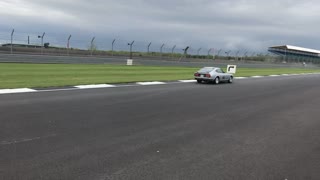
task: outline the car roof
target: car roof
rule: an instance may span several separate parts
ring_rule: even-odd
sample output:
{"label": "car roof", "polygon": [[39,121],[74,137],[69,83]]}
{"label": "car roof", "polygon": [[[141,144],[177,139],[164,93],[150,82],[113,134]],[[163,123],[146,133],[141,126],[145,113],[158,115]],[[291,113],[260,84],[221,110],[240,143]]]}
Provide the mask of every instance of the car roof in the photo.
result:
{"label": "car roof", "polygon": [[[216,67],[205,67],[201,68],[198,72],[203,73],[207,73],[215,70],[216,69],[218,68]],[[219,69],[220,69],[220,68],[219,67]]]}
{"label": "car roof", "polygon": [[220,68],[218,67],[202,67],[205,68],[213,68],[211,69]]}
{"label": "car roof", "polygon": [[204,67],[200,69],[206,68],[210,69],[208,68],[213,69],[218,69],[216,68],[221,69],[218,67]]}

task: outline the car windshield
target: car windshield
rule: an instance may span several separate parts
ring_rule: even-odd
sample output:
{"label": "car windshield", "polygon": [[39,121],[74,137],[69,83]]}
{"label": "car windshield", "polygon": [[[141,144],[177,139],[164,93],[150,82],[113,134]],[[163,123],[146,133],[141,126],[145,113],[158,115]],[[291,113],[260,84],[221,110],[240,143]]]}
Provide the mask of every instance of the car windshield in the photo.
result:
{"label": "car windshield", "polygon": [[216,68],[209,67],[205,67],[201,69],[197,72],[204,73],[206,73],[211,71]]}

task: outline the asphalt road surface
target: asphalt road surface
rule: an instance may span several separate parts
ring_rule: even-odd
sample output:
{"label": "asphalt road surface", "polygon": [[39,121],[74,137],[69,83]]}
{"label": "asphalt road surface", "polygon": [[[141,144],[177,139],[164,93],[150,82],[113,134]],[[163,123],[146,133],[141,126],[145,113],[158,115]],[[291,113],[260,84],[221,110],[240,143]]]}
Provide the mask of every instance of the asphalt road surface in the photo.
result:
{"label": "asphalt road surface", "polygon": [[169,180],[173,179],[190,180],[198,179],[289,180],[320,180],[320,124],[319,109],[320,75],[306,75],[304,76],[272,77],[257,79],[238,80],[233,84],[222,84],[218,85],[189,83],[162,85],[80,90],[0,95],[0,179],[11,180],[21,179],[26,180],[76,179],[85,180],[160,179]]}
{"label": "asphalt road surface", "polygon": [[[159,59],[159,57],[146,58],[140,57],[133,57],[133,64],[136,65],[164,66],[181,66],[192,67],[215,66],[220,66],[225,67],[229,64],[234,64],[239,66],[237,67],[248,68],[302,68],[304,67],[301,63],[292,64],[294,63],[283,64],[261,63],[253,63],[242,61],[227,61],[211,60],[183,59],[181,62],[176,59]],[[83,56],[56,56],[38,55],[16,54],[0,54],[0,62],[7,63],[52,63],[75,64],[121,64],[123,65],[127,63],[128,57],[115,57]],[[319,66],[311,64],[307,64],[306,68],[319,68]]]}

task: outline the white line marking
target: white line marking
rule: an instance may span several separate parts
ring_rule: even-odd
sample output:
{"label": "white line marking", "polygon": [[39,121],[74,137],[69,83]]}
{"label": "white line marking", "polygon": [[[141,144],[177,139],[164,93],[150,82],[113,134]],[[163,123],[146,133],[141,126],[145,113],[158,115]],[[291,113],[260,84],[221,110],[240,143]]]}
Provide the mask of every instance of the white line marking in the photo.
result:
{"label": "white line marking", "polygon": [[[104,84],[88,85],[84,85],[74,86],[74,88],[58,89],[38,90],[28,88],[10,89],[0,89],[0,94],[20,93],[31,92],[48,92],[67,91],[85,89],[100,88],[119,87],[132,87],[138,85],[155,85],[168,84],[164,82],[154,81],[152,82],[137,82],[136,85],[132,84],[133,85],[116,85]],[[298,74],[290,74],[272,75],[268,75],[271,77],[295,75],[320,75],[320,73],[302,73]],[[251,77],[236,77],[233,79],[240,79],[257,78],[268,77],[266,76],[253,76]],[[167,83],[170,84],[174,84],[184,82],[196,82],[196,80],[179,80],[175,83]],[[0,144],[1,146],[1,142]]]}
{"label": "white line marking", "polygon": [[179,82],[187,83],[196,82],[196,80],[179,80]]}
{"label": "white line marking", "polygon": [[38,90],[38,92],[49,92],[64,91],[79,90],[81,89],[78,88],[67,88],[63,89],[52,89],[42,90]]}
{"label": "white line marking", "polygon": [[58,136],[55,134],[51,134],[46,136],[41,137],[25,138],[25,139],[10,141],[2,141],[0,144],[1,145],[8,145],[22,143],[32,141],[38,140],[46,138]]}
{"label": "white line marking", "polygon": [[94,85],[83,85],[73,86],[80,89],[86,89],[99,88],[103,88],[116,87],[114,85],[104,84],[98,84]]}
{"label": "white line marking", "polygon": [[235,77],[235,79],[248,79],[248,77]]}
{"label": "white line marking", "polygon": [[17,89],[0,89],[0,94],[4,94],[15,93],[21,93],[32,92],[36,92],[37,90],[26,88],[21,88]]}
{"label": "white line marking", "polygon": [[167,83],[156,81],[152,81],[154,82],[138,82],[135,84],[142,85],[156,85],[165,84]]}

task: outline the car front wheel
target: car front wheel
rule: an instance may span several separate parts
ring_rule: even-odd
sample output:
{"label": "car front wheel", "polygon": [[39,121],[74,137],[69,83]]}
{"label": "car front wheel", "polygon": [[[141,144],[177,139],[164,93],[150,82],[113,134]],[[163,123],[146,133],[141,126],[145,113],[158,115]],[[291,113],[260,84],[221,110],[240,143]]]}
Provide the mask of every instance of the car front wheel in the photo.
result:
{"label": "car front wheel", "polygon": [[201,80],[197,80],[197,83],[201,83],[203,81]]}
{"label": "car front wheel", "polygon": [[233,76],[230,76],[229,80],[227,81],[230,83],[234,82],[233,81]]}

